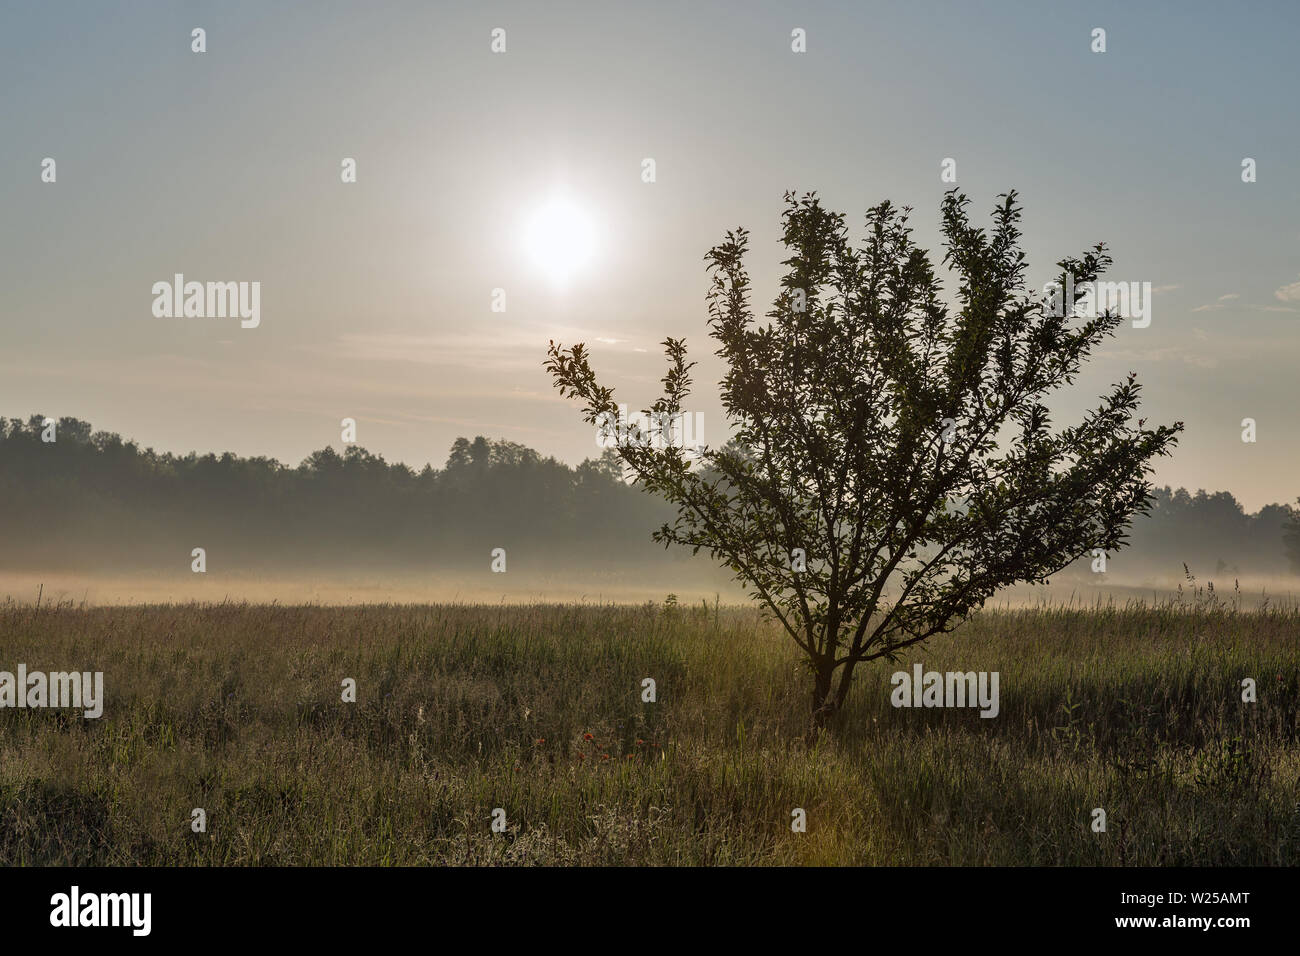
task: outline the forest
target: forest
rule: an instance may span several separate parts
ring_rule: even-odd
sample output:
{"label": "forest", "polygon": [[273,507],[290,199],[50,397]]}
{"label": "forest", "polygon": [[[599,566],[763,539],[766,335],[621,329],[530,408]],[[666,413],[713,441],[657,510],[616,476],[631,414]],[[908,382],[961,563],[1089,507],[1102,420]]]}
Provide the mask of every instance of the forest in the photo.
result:
{"label": "forest", "polygon": [[[0,420],[0,569],[87,571],[188,566],[190,549],[200,545],[248,568],[451,568],[486,565],[492,548],[506,547],[512,561],[541,561],[552,567],[626,569],[669,565],[686,557],[653,544],[649,533],[673,516],[670,506],[622,482],[613,450],[573,467],[512,441],[457,438],[442,468],[389,462],[359,446],[319,449],[294,467],[266,457],[245,458],[229,453],[163,454],[73,417],[60,418],[51,428],[40,414]],[[1150,512],[1134,519],[1129,548],[1109,557],[1110,573],[1181,576],[1183,563],[1201,579],[1297,573],[1300,545],[1294,506],[1274,503],[1249,514],[1230,492],[1177,489],[1156,487]]]}

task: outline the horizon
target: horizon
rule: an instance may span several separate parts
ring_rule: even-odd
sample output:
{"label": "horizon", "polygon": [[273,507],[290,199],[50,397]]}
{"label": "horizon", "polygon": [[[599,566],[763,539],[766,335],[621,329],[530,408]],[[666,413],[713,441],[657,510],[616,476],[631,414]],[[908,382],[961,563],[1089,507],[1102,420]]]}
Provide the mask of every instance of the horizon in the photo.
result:
{"label": "horizon", "polygon": [[[72,416],[65,416],[91,426],[91,437],[101,432],[118,436],[124,444],[134,444],[140,452],[178,458],[197,457],[221,457],[228,454],[245,461],[262,457],[285,469],[296,470],[308,466],[317,453],[328,450],[343,458],[351,449],[381,458],[388,467],[405,467],[417,476],[426,466],[436,472],[446,471],[448,462],[445,458],[440,465],[432,459],[418,465],[400,460],[393,460],[359,442],[355,443],[342,442],[328,443],[312,449],[297,462],[283,460],[272,456],[254,456],[242,455],[230,449],[215,449],[204,451],[193,447],[184,451],[160,450],[113,429],[100,427],[90,420]],[[1292,507],[1300,502],[1300,494],[1290,500],[1265,502],[1253,511],[1247,509],[1245,502],[1229,488],[1211,488],[1164,484],[1153,482],[1153,490],[1167,490],[1173,493],[1185,492],[1193,497],[1228,493],[1249,517],[1256,515],[1263,509],[1277,506]],[[541,461],[553,461],[570,470],[575,470],[586,462],[597,462],[601,454],[593,454],[577,462],[571,462],[554,455],[548,455],[522,442],[517,442],[525,448],[537,454]],[[506,436],[485,434],[475,435],[463,434],[456,436],[448,447],[449,458],[457,442],[482,438],[491,443],[500,441],[511,442]],[[40,413],[32,413],[27,416],[0,415],[0,420],[6,419],[26,423],[37,417],[50,418]]]}

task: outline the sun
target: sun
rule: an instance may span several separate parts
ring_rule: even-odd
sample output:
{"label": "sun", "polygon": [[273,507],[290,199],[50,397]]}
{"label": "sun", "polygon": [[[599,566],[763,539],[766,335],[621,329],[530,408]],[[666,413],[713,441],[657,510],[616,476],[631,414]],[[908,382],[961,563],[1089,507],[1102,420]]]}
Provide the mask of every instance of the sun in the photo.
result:
{"label": "sun", "polygon": [[540,271],[556,284],[566,284],[590,262],[596,251],[596,234],[593,222],[581,205],[566,196],[556,195],[547,200],[533,212],[525,225],[522,238],[525,251]]}

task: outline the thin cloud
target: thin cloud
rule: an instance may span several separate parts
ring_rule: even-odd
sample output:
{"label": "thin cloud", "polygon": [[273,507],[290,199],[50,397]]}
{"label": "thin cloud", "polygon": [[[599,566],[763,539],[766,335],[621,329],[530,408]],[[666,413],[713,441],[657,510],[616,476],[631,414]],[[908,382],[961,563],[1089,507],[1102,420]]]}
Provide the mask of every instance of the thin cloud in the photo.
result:
{"label": "thin cloud", "polygon": [[1283,286],[1274,291],[1274,295],[1278,300],[1287,302],[1294,301],[1300,301],[1300,282],[1294,282]]}
{"label": "thin cloud", "polygon": [[[1237,292],[1220,296],[1217,301],[1201,305],[1191,309],[1193,313],[1217,311],[1229,308],[1242,310],[1275,313],[1287,313],[1300,311],[1296,307],[1269,305],[1260,305],[1236,302],[1241,296]],[[1275,291],[1274,296],[1282,301],[1295,301],[1300,302],[1300,281],[1283,287]]]}
{"label": "thin cloud", "polygon": [[1180,347],[1167,347],[1150,349],[1129,349],[1109,351],[1105,353],[1105,358],[1139,362],[1163,362],[1168,361],[1179,362],[1192,367],[1206,369],[1218,368],[1219,362],[1217,358]]}

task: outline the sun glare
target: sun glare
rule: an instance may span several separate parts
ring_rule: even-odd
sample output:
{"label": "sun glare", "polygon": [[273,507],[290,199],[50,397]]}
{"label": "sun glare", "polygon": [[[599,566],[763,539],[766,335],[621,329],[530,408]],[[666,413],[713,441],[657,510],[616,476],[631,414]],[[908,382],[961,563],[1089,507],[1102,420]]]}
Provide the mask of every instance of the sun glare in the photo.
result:
{"label": "sun glare", "polygon": [[550,199],[535,211],[525,226],[523,237],[524,248],[538,269],[557,284],[566,283],[590,261],[595,252],[595,230],[591,219],[580,206],[566,197],[558,196]]}

